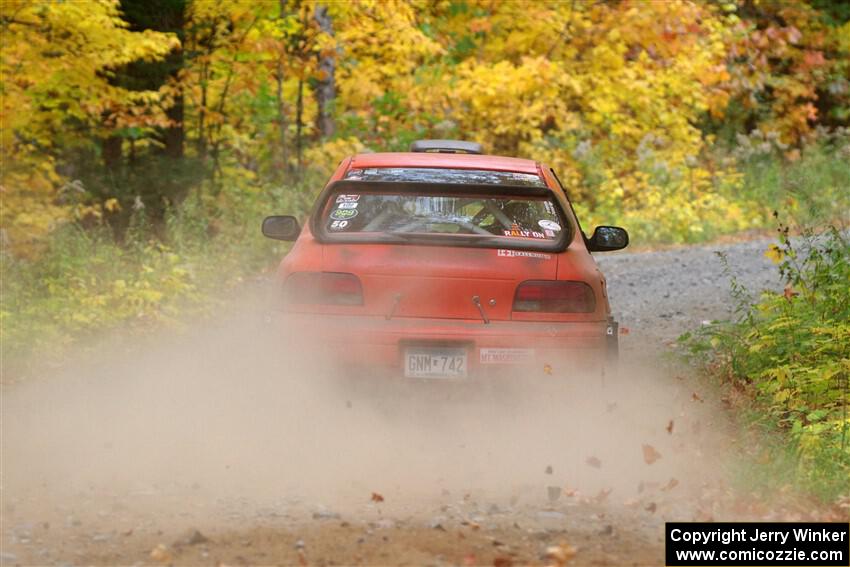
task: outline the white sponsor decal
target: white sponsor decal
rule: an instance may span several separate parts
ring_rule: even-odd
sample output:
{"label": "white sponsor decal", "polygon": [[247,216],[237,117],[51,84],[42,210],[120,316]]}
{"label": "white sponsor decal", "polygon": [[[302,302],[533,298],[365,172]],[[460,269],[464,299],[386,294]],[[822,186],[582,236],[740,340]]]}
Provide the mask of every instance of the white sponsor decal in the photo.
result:
{"label": "white sponsor decal", "polygon": [[341,209],[356,209],[359,203],[355,202],[342,202],[338,204],[338,208]]}
{"label": "white sponsor decal", "polygon": [[348,220],[352,219],[358,215],[358,211],[355,209],[337,209],[331,212],[330,218],[337,220]]}
{"label": "white sponsor decal", "polygon": [[540,259],[545,260],[549,260],[551,257],[551,255],[543,253],[502,249],[498,249],[497,256],[504,257],[524,257]]}
{"label": "white sponsor decal", "polygon": [[354,202],[359,201],[360,195],[351,195],[339,194],[336,199],[336,203],[341,203]]}
{"label": "white sponsor decal", "polygon": [[557,223],[553,221],[547,219],[543,219],[538,221],[538,225],[542,228],[557,231],[561,231],[561,226]]}
{"label": "white sponsor decal", "polygon": [[480,348],[480,364],[516,364],[529,362],[533,361],[534,355],[534,349],[504,348]]}

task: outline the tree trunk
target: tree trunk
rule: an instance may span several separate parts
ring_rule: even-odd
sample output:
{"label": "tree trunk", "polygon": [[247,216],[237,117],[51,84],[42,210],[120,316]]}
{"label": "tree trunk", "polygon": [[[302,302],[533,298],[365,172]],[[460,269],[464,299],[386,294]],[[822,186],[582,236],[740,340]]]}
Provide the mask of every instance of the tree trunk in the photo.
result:
{"label": "tree trunk", "polygon": [[175,96],[173,105],[166,110],[166,115],[172,125],[164,129],[163,135],[164,145],[164,155],[173,159],[182,159],[184,155],[185,132],[184,127],[184,97],[181,86],[181,91]]}
{"label": "tree trunk", "polygon": [[[278,157],[275,167],[277,175],[281,176],[285,175],[287,164],[286,133],[287,127],[283,96],[284,72],[284,67],[283,63],[285,55],[284,39],[282,42],[277,62],[276,77],[276,96],[278,133],[279,139],[277,151],[275,153]],[[279,0],[279,19],[283,20],[287,12],[286,7],[286,0]]]}
{"label": "tree trunk", "polygon": [[[318,67],[320,76],[315,86],[315,94],[318,108],[316,122],[317,132],[321,138],[328,138],[334,134],[335,126],[332,114],[332,109],[335,97],[335,55],[333,51],[319,53]],[[329,15],[327,5],[317,5],[314,14],[314,18],[321,30],[332,37],[334,35],[331,16]]]}
{"label": "tree trunk", "polygon": [[122,144],[123,140],[120,136],[111,135],[102,142],[102,154],[104,166],[109,170],[115,170],[121,166],[122,158]]}
{"label": "tree trunk", "polygon": [[200,102],[198,106],[198,119],[197,138],[196,142],[198,155],[202,161],[205,160],[207,153],[205,122],[207,103],[207,76],[208,64],[205,60],[201,65],[200,78],[200,82],[201,91]]}
{"label": "tree trunk", "polygon": [[300,177],[303,164],[302,156],[303,134],[303,93],[304,79],[299,77],[296,105],[296,145],[297,167],[297,175]]}

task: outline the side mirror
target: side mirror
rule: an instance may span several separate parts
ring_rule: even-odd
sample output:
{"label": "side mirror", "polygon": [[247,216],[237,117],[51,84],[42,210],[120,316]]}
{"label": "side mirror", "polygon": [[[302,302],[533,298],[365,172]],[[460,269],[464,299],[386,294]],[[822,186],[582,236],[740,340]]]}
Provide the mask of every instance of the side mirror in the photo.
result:
{"label": "side mirror", "polygon": [[301,229],[297,220],[294,216],[269,216],[264,219],[262,225],[262,232],[264,236],[273,239],[285,241],[292,241],[296,240],[300,233]]}
{"label": "side mirror", "polygon": [[623,228],[612,226],[598,226],[594,231],[593,235],[587,242],[589,251],[611,251],[623,249],[629,244],[629,237],[627,231]]}

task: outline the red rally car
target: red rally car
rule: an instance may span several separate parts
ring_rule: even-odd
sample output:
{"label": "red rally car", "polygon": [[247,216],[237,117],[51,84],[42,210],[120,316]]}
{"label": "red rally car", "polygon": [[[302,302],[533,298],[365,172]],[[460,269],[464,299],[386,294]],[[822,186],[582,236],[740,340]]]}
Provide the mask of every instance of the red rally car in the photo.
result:
{"label": "red rally car", "polygon": [[584,236],[566,192],[552,169],[534,160],[482,155],[478,143],[444,140],[415,141],[409,153],[377,153],[356,155],[343,160],[318,198],[303,228],[294,216],[272,216],[264,219],[262,231],[269,238],[296,241],[278,268],[279,287],[274,316],[286,321],[299,337],[310,337],[348,367],[384,368],[407,378],[466,378],[526,366],[605,370],[606,363],[617,356],[617,323],[612,319],[604,278],[590,252],[623,249],[629,237],[623,228],[599,226],[590,238]]}

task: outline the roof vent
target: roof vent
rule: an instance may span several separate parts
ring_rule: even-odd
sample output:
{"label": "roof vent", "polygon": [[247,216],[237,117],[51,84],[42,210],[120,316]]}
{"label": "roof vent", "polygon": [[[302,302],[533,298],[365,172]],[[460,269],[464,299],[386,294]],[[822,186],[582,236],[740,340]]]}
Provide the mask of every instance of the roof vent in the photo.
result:
{"label": "roof vent", "polygon": [[410,147],[410,152],[429,153],[452,153],[475,154],[482,154],[482,149],[481,144],[474,142],[455,140],[419,140],[412,143]]}

